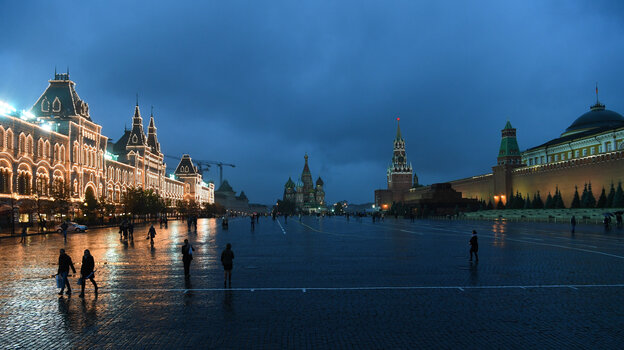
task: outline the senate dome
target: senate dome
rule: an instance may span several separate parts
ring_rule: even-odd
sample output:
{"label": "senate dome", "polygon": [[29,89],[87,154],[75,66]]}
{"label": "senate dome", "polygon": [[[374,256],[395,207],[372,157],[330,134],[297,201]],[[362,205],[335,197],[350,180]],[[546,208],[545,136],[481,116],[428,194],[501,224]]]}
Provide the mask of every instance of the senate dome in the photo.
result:
{"label": "senate dome", "polygon": [[597,102],[595,105],[591,106],[590,110],[576,119],[565,131],[562,136],[570,135],[597,128],[615,128],[624,127],[624,117],[618,113],[610,110],[605,109],[604,105]]}

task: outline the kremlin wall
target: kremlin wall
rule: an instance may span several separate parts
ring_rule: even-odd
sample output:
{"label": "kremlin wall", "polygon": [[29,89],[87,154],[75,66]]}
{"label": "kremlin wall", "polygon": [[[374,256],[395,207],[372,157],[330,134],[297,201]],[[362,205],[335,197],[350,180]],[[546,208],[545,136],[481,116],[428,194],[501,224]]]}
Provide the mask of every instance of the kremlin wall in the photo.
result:
{"label": "kremlin wall", "polygon": [[[492,172],[461,179],[449,181],[452,190],[461,193],[461,198],[490,201],[496,206],[500,200],[504,204],[518,192],[524,197],[528,196],[533,197],[538,191],[542,199],[550,193],[554,196],[556,189],[560,191],[565,206],[570,207],[576,188],[581,193],[585,185],[590,183],[596,196],[604,189],[609,193],[612,183],[616,188],[620,182],[624,182],[624,117],[616,112],[608,110],[596,99],[596,103],[590,107],[590,111],[577,118],[558,138],[520,152],[516,138],[516,131],[509,121],[502,130],[501,144],[496,164],[492,168]],[[404,175],[405,170],[409,170],[411,176],[411,165],[407,168],[403,167],[395,175],[397,152],[405,155],[405,143],[399,132],[394,142],[394,153],[393,164],[387,169],[388,189],[375,190],[375,205],[383,210],[389,209],[393,202],[401,202],[412,208],[417,208],[424,198],[431,197],[432,186],[419,186],[416,179],[409,189],[395,188],[392,180],[398,175]],[[461,210],[470,210],[469,202],[455,202]],[[406,156],[399,159],[406,165]]]}

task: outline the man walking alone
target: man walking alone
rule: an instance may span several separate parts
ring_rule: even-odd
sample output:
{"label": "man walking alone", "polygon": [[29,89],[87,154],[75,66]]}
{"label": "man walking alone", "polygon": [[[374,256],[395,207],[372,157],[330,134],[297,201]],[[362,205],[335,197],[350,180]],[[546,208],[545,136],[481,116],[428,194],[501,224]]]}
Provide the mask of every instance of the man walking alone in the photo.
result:
{"label": "man walking alone", "polygon": [[222,253],[221,257],[221,261],[223,265],[224,269],[224,288],[227,287],[226,282],[230,281],[229,282],[229,286],[231,287],[231,274],[233,266],[234,253],[231,249],[231,244],[227,242],[226,248]]}
{"label": "man walking alone", "polygon": [[474,252],[476,259],[475,261],[477,262],[479,261],[478,254],[478,239],[476,230],[472,230],[472,236],[469,242],[471,246],[470,251],[470,261],[472,261],[472,256]]}
{"label": "man walking alone", "polygon": [[189,244],[188,239],[184,239],[184,244],[182,247],[182,252],[185,278],[189,278],[190,276],[190,264],[193,258],[192,253],[193,255],[193,249],[191,245]]}

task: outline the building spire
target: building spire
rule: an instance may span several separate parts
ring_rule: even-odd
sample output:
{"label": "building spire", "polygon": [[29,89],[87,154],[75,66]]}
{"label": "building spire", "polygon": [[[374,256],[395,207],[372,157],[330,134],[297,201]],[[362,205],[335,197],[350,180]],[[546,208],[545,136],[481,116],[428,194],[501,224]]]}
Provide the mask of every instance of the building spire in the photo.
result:
{"label": "building spire", "polygon": [[598,86],[596,81],[596,86],[595,90],[596,94],[596,104],[601,104],[599,103],[598,92]]}
{"label": "building spire", "polygon": [[138,91],[136,94],[136,106],[140,105],[139,104],[138,102],[139,96]]}
{"label": "building spire", "polygon": [[401,137],[400,124],[400,119],[401,118],[397,117],[397,130],[396,139],[399,140],[403,137]]}

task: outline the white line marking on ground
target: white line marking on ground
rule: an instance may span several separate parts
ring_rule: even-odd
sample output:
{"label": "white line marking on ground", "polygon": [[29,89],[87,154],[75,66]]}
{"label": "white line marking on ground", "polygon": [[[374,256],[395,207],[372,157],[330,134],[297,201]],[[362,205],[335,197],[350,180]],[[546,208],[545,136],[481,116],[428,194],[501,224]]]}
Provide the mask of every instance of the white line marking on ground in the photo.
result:
{"label": "white line marking on ground", "polygon": [[280,227],[284,235],[286,234],[286,232],[282,225],[281,224],[279,220],[280,219],[276,220]]}
{"label": "white line marking on ground", "polygon": [[423,233],[415,231],[411,231],[402,229],[398,230],[400,231],[408,233],[413,233],[417,234],[421,236],[423,236]]}
{"label": "white line marking on ground", "polygon": [[619,284],[563,284],[541,285],[495,285],[473,286],[388,286],[366,287],[307,287],[303,288],[299,287],[273,287],[251,288],[209,288],[183,289],[160,289],[156,288],[136,289],[117,289],[99,288],[103,291],[116,292],[171,292],[202,291],[210,292],[217,291],[247,291],[251,292],[260,291],[301,291],[306,292],[311,290],[316,291],[368,291],[391,290],[449,290],[454,289],[462,291],[473,289],[473,290],[520,289],[552,289],[567,288],[577,290],[583,288],[624,288],[624,283]]}

